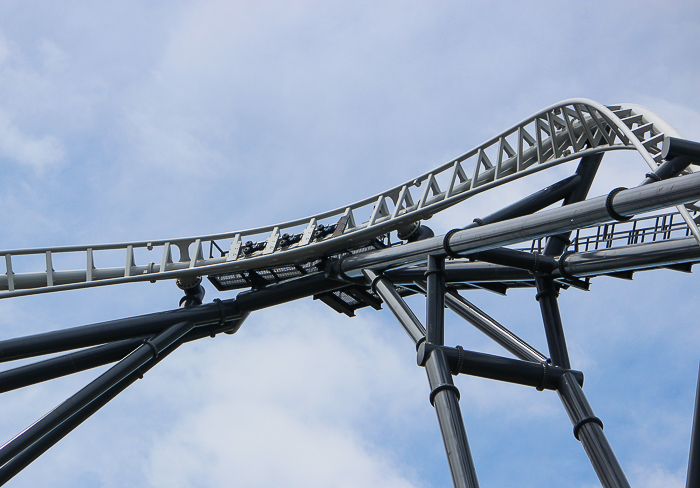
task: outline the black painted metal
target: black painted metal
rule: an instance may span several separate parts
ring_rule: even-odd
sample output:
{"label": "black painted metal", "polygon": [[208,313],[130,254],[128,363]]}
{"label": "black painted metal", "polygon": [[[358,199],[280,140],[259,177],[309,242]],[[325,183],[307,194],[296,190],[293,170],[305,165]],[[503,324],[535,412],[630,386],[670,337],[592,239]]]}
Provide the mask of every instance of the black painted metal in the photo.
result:
{"label": "black painted metal", "polygon": [[422,343],[418,349],[417,361],[419,366],[424,366],[433,349],[440,348],[444,354],[453,375],[459,373],[528,386],[541,389],[557,390],[561,377],[566,373],[571,373],[579,384],[583,385],[583,373],[579,371],[567,370],[554,366],[550,366],[545,363],[538,363],[507,358],[445,346],[436,346],[429,343]]}
{"label": "black painted metal", "polygon": [[570,373],[565,373],[560,380],[558,393],[574,427],[574,436],[580,440],[604,488],[629,488],[629,484],[607,439],[603,432],[600,420],[596,417],[574,375]]}
{"label": "black painted metal", "polygon": [[692,163],[694,159],[690,156],[683,155],[664,161],[653,173],[653,177],[648,177],[640,184],[642,185],[649,184],[656,181],[660,181],[669,178],[676,177]]}
{"label": "black painted metal", "polygon": [[411,309],[397,292],[392,284],[387,278],[380,276],[372,270],[364,270],[364,273],[376,292],[394,315],[406,331],[413,342],[417,343],[425,337],[426,331]]}
{"label": "black painted metal", "polygon": [[571,194],[579,185],[581,180],[580,176],[575,174],[534,193],[494,213],[479,219],[475,219],[475,222],[464,227],[465,229],[497,222],[531,214],[547,207]]}
{"label": "black painted metal", "polygon": [[3,465],[16,456],[32,444],[78,412],[84,407],[134,372],[174,342],[181,338],[195,326],[192,322],[182,322],[172,326],[140,346],[131,354],[89,384],[20,434],[0,448],[0,465]]}
{"label": "black painted metal", "polygon": [[125,377],[94,400],[79,408],[71,416],[41,437],[6,463],[0,467],[0,485],[4,485],[8,481],[78,426],[137,380],[142,378],[145,373],[185,342],[185,336],[159,351],[158,356],[151,359],[136,370]]}
{"label": "black painted metal", "polygon": [[433,344],[440,345],[444,345],[444,327],[445,287],[445,278],[444,274],[445,264],[444,257],[430,255],[427,260],[426,281],[427,281],[426,328],[427,332],[426,337],[427,341]]}
{"label": "black painted metal", "polygon": [[[459,405],[459,393],[452,381],[451,374],[444,355],[438,348],[428,355],[424,363],[431,390],[430,399],[436,410],[455,488],[477,488],[478,484]],[[444,274],[445,263],[443,257],[430,255],[427,259],[426,324],[426,342],[439,346],[444,344],[445,279]]]}
{"label": "black painted metal", "polygon": [[537,276],[535,280],[537,288],[537,293],[536,298],[539,303],[543,320],[550,356],[553,365],[559,366],[565,369],[570,369],[570,362],[562,323],[557,300],[558,292],[558,288],[554,281],[551,277],[541,276]]}
{"label": "black painted metal", "polygon": [[[604,154],[603,152],[587,156],[582,158],[577,168],[576,173],[580,178],[580,183],[564,200],[563,204],[564,206],[585,200],[598,170]],[[566,232],[557,235],[551,236],[547,241],[544,252],[544,256],[557,256],[563,253],[569,242],[571,232]]]}
{"label": "black painted metal", "polygon": [[[505,266],[479,262],[470,263],[468,262],[454,261],[456,262],[447,262],[445,266],[445,277],[447,283],[466,282],[493,282],[516,281],[532,281],[534,278],[532,274],[526,270]],[[418,280],[425,280],[426,266],[413,266],[409,267],[388,270],[383,273],[392,283],[399,284],[410,284]]]}
{"label": "black painted metal", "polygon": [[452,476],[454,487],[459,488],[475,488],[479,486],[473,461],[468,443],[459,403],[458,392],[454,386],[449,368],[443,352],[439,349],[434,349],[425,362],[425,367],[431,390],[431,402],[436,410]]}
{"label": "black painted metal", "polygon": [[700,161],[700,143],[693,141],[672,137],[665,137],[662,148],[662,157],[667,160],[682,156],[689,156],[695,161]]}
{"label": "black painted metal", "polygon": [[186,308],[83,326],[18,338],[0,341],[0,362],[31,357],[135,338],[141,338],[158,333],[175,324],[184,321],[190,321],[199,326],[212,326],[223,322],[229,322],[233,328],[240,317],[246,313],[287,302],[318,293],[348,286],[347,283],[329,279],[323,272],[274,285],[258,290],[243,292],[233,299]]}
{"label": "black painted metal", "polygon": [[550,256],[543,256],[535,253],[531,253],[505,248],[499,248],[479,252],[470,255],[469,257],[480,261],[526,270],[535,273],[550,273],[558,267],[558,262]]}
{"label": "black painted metal", "polygon": [[694,413],[692,428],[691,441],[686,486],[686,488],[696,488],[700,486],[700,374],[699,372],[696,393]]}
{"label": "black painted metal", "polygon": [[100,346],[27,365],[20,367],[0,372],[0,393],[20,388],[111,363],[120,360],[132,351],[142,343],[142,339],[130,339]]}

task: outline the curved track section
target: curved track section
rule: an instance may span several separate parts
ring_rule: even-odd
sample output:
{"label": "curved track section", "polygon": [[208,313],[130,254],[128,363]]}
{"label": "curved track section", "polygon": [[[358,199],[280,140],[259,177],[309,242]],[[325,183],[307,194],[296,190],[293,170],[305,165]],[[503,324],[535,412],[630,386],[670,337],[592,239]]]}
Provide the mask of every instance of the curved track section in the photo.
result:
{"label": "curved track section", "polygon": [[[557,165],[591,154],[615,150],[636,150],[652,169],[661,162],[661,145],[665,136],[680,136],[670,124],[650,110],[634,105],[605,106],[587,99],[570,99],[546,108],[464,154],[427,173],[386,191],[350,205],[305,218],[270,226],[234,232],[193,237],[109,244],[19,249],[0,251],[0,262],[6,267],[0,277],[0,298],[129,282],[192,278],[209,275],[267,268],[287,263],[299,263],[313,258],[364,246],[367,242],[427,218],[476,194]],[[24,262],[41,260],[43,270],[22,272]],[[125,265],[116,267],[101,267],[108,259],[113,262],[115,257]],[[59,263],[68,263],[69,269],[60,269]]]}

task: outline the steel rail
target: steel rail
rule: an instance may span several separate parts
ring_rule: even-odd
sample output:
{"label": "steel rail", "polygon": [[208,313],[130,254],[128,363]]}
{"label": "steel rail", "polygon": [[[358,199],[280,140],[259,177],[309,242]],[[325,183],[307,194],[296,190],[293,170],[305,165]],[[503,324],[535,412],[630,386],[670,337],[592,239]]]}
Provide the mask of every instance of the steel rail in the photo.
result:
{"label": "steel rail", "polygon": [[[311,258],[345,249],[427,218],[476,194],[557,165],[592,154],[619,149],[636,150],[652,168],[661,161],[661,144],[665,134],[661,129],[678,136],[678,132],[653,112],[636,106],[622,105],[607,107],[588,99],[569,99],[546,108],[464,154],[403,184],[353,204],[301,219],[247,230],[191,237],[80,246],[62,246],[0,251],[0,264],[4,261],[5,271],[0,277],[0,298],[121,283],[193,277],[262,268]],[[86,264],[82,269],[56,269],[56,256],[65,252]],[[21,272],[23,256],[33,256],[45,262],[45,271]],[[99,262],[108,252],[118,252],[125,265],[111,268],[99,267]],[[246,254],[244,240],[257,238],[264,248]],[[204,251],[215,244],[225,250],[220,257],[205,257]],[[285,234],[295,234],[299,241],[289,245],[283,245]],[[366,222],[357,223],[354,216],[363,212],[370,215]],[[144,253],[150,263],[136,264],[138,253]],[[321,225],[334,226],[334,232],[322,233]]]}

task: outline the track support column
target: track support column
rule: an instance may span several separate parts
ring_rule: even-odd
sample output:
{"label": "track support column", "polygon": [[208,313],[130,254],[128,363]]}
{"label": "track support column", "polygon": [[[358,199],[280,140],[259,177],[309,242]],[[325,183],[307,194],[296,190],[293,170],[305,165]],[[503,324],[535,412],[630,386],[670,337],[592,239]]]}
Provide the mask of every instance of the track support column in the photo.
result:
{"label": "track support column", "polygon": [[572,373],[566,373],[560,379],[558,393],[574,427],[574,435],[582,444],[604,488],[630,488],[629,484],[616,457],[603,432],[603,423],[594,413],[583,391]]}
{"label": "track support column", "polygon": [[[459,405],[459,392],[452,380],[451,371],[442,350],[434,349],[425,362],[425,367],[431,389],[430,402],[435,407],[443,439],[455,488],[478,488],[478,482]],[[444,345],[444,319],[445,295],[444,258],[430,255],[428,259],[426,275],[427,283],[426,326],[428,343],[440,346]]]}

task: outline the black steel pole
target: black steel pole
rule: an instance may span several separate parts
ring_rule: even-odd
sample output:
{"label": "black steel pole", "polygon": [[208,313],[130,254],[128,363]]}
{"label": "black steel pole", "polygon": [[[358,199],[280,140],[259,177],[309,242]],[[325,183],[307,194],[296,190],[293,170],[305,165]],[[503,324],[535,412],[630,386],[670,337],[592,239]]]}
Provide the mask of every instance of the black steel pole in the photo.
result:
{"label": "black steel pole", "polygon": [[[563,201],[563,206],[583,201],[587,196],[603,157],[603,152],[583,157],[580,162],[575,173],[581,178],[580,183]],[[552,236],[547,241],[544,252],[545,256],[557,256],[562,254],[568,245],[571,231]]]}
{"label": "black steel pole", "polygon": [[124,378],[97,398],[80,409],[74,414],[14,457],[0,468],[0,485],[3,485],[78,426],[128,387],[139,379],[154,366],[185,342],[184,336],[158,353],[158,355]]}
{"label": "black steel pole", "polygon": [[424,339],[426,333],[425,329],[408,305],[396,291],[393,285],[388,279],[381,276],[371,270],[364,270],[363,272],[372,285],[374,290],[398,320],[414,343],[418,343],[422,339]]}
{"label": "black steel pole", "polygon": [[427,283],[426,324],[426,328],[427,332],[426,336],[427,342],[438,345],[444,345],[444,319],[445,297],[445,262],[444,257],[431,255],[427,259],[427,270],[425,274]]}
{"label": "black steel pole", "polygon": [[453,374],[464,374],[534,387],[541,391],[545,389],[554,390],[558,389],[560,378],[567,373],[572,373],[579,383],[583,385],[583,373],[579,371],[569,370],[546,364],[507,358],[465,350],[459,346],[455,348],[444,346],[437,346],[427,343],[423,343],[419,346],[417,361],[420,366],[424,366],[426,361],[432,350],[439,347],[445,356],[448,366]]}
{"label": "black steel pole", "polygon": [[604,434],[602,421],[594,415],[593,411],[576,379],[572,373],[565,373],[560,380],[558,393],[574,427],[574,435],[582,444],[596,472],[601,483],[604,488],[629,488],[629,484],[615,455]]}
{"label": "black steel pole", "polygon": [[[459,404],[459,392],[453,383],[450,369],[442,351],[438,349],[432,351],[424,361],[426,371],[431,389],[430,400],[436,411],[449,463],[454,485],[458,488],[477,488],[478,483]],[[444,344],[444,319],[445,297],[444,257],[431,255],[427,258],[426,327],[426,338],[428,343],[440,346]]]}
{"label": "black steel pole", "polygon": [[558,292],[557,288],[553,279],[547,276],[536,276],[535,281],[537,289],[537,293],[536,298],[539,303],[543,320],[545,332],[552,363],[565,369],[570,369],[570,362],[560,314],[557,300]]}
{"label": "black steel pole", "polygon": [[448,459],[454,486],[458,488],[475,488],[479,486],[473,461],[469,447],[465,429],[459,404],[459,392],[453,383],[450,370],[443,352],[439,349],[433,349],[425,363],[425,367],[431,389],[430,400],[436,411]]}
{"label": "black steel pole", "polygon": [[100,346],[77,352],[72,353],[12,369],[0,372],[0,394],[9,391],[100,366],[120,360],[144,342],[142,339],[130,339]]}
{"label": "black steel pole", "polygon": [[700,486],[700,373],[699,373],[696,391],[696,395],[690,447],[686,488],[696,488]]}
{"label": "black steel pole", "polygon": [[94,400],[114,386],[153,358],[158,356],[159,352],[179,339],[194,327],[193,322],[184,322],[172,326],[151,340],[147,340],[131,354],[97,378],[45,416],[0,448],[0,466],[4,464]]}
{"label": "black steel pole", "polygon": [[[20,388],[111,363],[120,360],[144,342],[144,337],[102,345],[80,351],[0,372],[0,393]],[[241,318],[205,327],[197,327],[183,336],[182,342],[189,342],[206,337],[211,337],[223,332],[230,334],[235,333],[250,313],[242,313]]]}
{"label": "black steel pole", "polygon": [[252,311],[276,305],[319,293],[345,287],[347,283],[330,279],[322,272],[268,286],[260,290],[241,292],[236,298],[191,307],[88,325],[0,341],[0,362],[37,356],[98,345],[116,341],[157,334],[169,327],[180,322],[189,321],[199,326],[210,326],[215,327],[226,322],[237,323],[239,318]]}

